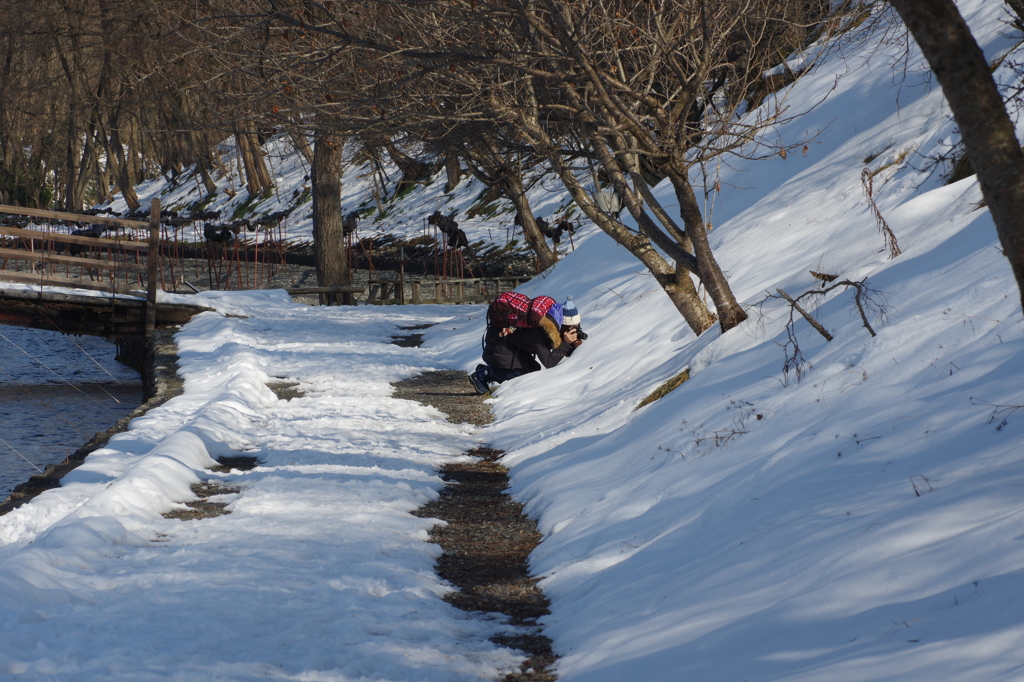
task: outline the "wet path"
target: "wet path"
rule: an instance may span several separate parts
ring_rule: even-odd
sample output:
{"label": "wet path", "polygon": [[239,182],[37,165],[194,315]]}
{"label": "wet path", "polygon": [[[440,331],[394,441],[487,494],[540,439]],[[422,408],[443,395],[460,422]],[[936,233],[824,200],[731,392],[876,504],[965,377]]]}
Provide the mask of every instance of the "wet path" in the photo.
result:
{"label": "wet path", "polygon": [[[479,459],[472,462],[446,465],[441,472],[446,484],[438,499],[417,511],[418,516],[443,519],[449,525],[434,527],[430,538],[445,551],[437,563],[438,575],[460,589],[446,598],[451,604],[468,611],[504,614],[512,626],[507,634],[494,638],[496,643],[524,651],[529,657],[518,673],[507,676],[504,680],[548,682],[557,678],[550,669],[555,660],[550,640],[543,633],[536,619],[548,613],[548,601],[529,572],[528,557],[541,538],[534,521],[524,515],[522,506],[507,494],[508,481],[507,470],[496,461],[503,452],[479,447],[467,453]],[[488,423],[491,418],[487,407],[472,389],[463,371],[442,371],[427,373],[396,384],[395,397],[414,400],[431,405],[445,413],[451,422]]]}

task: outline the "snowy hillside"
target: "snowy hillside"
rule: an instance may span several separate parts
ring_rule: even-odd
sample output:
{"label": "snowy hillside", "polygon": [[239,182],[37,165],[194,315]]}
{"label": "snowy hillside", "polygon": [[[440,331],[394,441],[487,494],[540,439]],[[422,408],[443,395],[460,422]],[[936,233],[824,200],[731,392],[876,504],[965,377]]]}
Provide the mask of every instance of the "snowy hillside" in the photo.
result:
{"label": "snowy hillside", "polygon": [[[948,154],[958,136],[939,91],[915,50],[903,64],[904,41],[865,26],[787,94],[794,110],[833,92],[815,110],[777,131],[784,142],[814,136],[805,154],[758,162],[731,160],[719,168],[722,190],[715,202],[713,244],[751,319],[722,337],[715,328],[695,340],[657,286],[624,251],[602,239],[589,242],[525,292],[575,297],[591,339],[562,366],[503,385],[493,403],[498,420],[481,437],[507,451],[515,490],[546,535],[532,562],[554,604],[547,628],[560,651],[562,680],[1024,680],[1024,504],[1024,337],[1018,292],[973,177],[946,186],[949,167],[930,160]],[[835,339],[829,343],[798,316],[794,327],[808,367],[801,381],[783,376],[788,305],[766,296],[780,288],[793,295],[822,286],[811,270],[869,283],[881,292],[888,315],[871,319],[877,338],[863,327],[850,290],[826,295],[813,312]],[[1019,43],[1001,3],[976,1],[959,3],[989,59],[995,60]],[[427,338],[467,369],[476,361],[480,322],[457,334],[440,330]],[[904,252],[890,260],[861,183],[865,167],[873,175],[875,199]],[[688,366],[691,379],[666,397],[634,412],[645,395]],[[1007,84],[1016,52],[995,75]]]}
{"label": "snowy hillside", "polygon": [[[524,249],[522,233],[516,234],[513,226],[514,210],[511,203],[504,199],[484,204],[485,187],[466,172],[451,193],[445,193],[446,177],[444,169],[439,167],[428,180],[408,190],[399,190],[400,172],[392,164],[371,162],[354,142],[346,146],[341,195],[343,212],[358,211],[361,217],[357,235],[362,238],[388,235],[408,239],[434,233],[426,224],[426,218],[435,211],[454,216],[472,243],[483,242],[485,247]],[[217,195],[207,196],[200,179],[194,169],[188,169],[173,181],[163,177],[147,181],[136,187],[142,208],[147,209],[152,199],[160,199],[163,211],[175,211],[186,217],[200,211],[220,213],[220,223],[243,217],[255,220],[274,214],[286,214],[281,223],[283,237],[290,243],[312,243],[312,212],[310,166],[294,147],[288,135],[282,132],[264,144],[268,169],[274,182],[274,190],[267,197],[251,197],[245,187],[234,143],[230,138],[220,146],[221,166],[214,176],[218,189]],[[534,184],[530,199],[535,215],[553,222],[565,215],[576,221],[580,216],[567,193],[552,178],[542,179],[536,169],[528,173]],[[130,209],[118,194],[114,201],[103,207],[118,214],[127,214]],[[201,225],[190,235],[185,227],[179,238],[192,241],[202,240]],[[584,240],[593,231],[585,228],[575,241]],[[263,239],[263,233],[244,233],[250,239]],[[575,247],[566,239],[562,251]]]}
{"label": "snowy hillside", "polygon": [[[438,598],[447,589],[429,570],[436,549],[422,541],[428,523],[405,513],[437,493],[436,467],[480,441],[505,450],[514,490],[545,535],[530,562],[553,606],[544,623],[558,653],[560,680],[867,682],[1024,680],[1024,321],[1017,289],[974,177],[946,185],[958,136],[937,84],[896,26],[883,22],[864,22],[785,93],[792,111],[811,109],[776,131],[784,144],[808,140],[805,152],[756,162],[731,157],[706,170],[722,187],[713,198],[712,245],[750,319],[722,336],[715,327],[696,339],[658,286],[633,257],[594,229],[558,265],[520,290],[578,302],[589,340],[559,366],[503,384],[491,400],[496,423],[481,429],[448,425],[432,410],[390,398],[387,382],[438,366],[470,369],[479,361],[484,309],[474,306],[307,308],[274,293],[201,295],[230,317],[204,313],[178,335],[187,394],[150,413],[72,474],[71,483],[0,519],[0,668],[15,679],[126,679],[457,680],[496,678],[518,665],[517,654],[486,642],[502,624],[457,614]],[[235,513],[197,529],[159,517],[182,502],[208,458],[233,451],[256,452],[264,463],[252,476],[228,475],[244,489],[226,497]],[[1024,59],[1002,2],[963,0],[959,5],[1004,86],[1014,83],[1014,63]],[[875,303],[865,328],[849,287],[803,301],[834,339],[829,342],[797,315],[791,328],[802,353],[801,373],[782,371],[792,352],[789,307],[776,290],[795,296],[824,286],[810,271],[870,285]],[[433,209],[468,208],[480,191],[467,181],[446,205],[434,182],[403,201],[388,229],[416,230]],[[389,333],[414,322],[436,322],[419,350],[388,345]],[[298,380],[308,396],[285,404],[263,386],[271,376]],[[865,190],[865,168],[880,212],[903,252],[892,258]],[[346,209],[373,196],[354,166],[345,181]],[[685,369],[690,378],[669,394],[637,410],[646,396]],[[562,194],[537,189],[537,215],[563,210]],[[274,172],[296,188],[305,173],[298,162],[282,160]],[[201,602],[214,631],[196,635],[192,609]],[[492,225],[494,244],[503,241],[507,216]],[[670,207],[673,193],[663,186],[655,192]],[[299,240],[309,226],[296,220],[292,235]]]}

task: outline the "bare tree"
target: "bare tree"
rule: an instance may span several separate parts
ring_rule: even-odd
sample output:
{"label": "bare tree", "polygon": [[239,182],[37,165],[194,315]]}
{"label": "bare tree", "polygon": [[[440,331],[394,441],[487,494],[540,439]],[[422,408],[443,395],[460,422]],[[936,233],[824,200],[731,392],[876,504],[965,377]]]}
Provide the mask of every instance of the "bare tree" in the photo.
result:
{"label": "bare tree", "polygon": [[557,262],[557,254],[549,247],[533,213],[527,193],[528,184],[523,174],[524,156],[530,166],[539,160],[522,148],[516,150],[508,138],[508,130],[502,130],[493,125],[475,125],[456,130],[460,148],[472,174],[488,187],[495,188],[512,203],[526,242],[537,258],[537,273],[541,272]]}
{"label": "bare tree", "polygon": [[250,125],[248,130],[236,129],[235,136],[237,152],[241,159],[245,177],[246,187],[251,197],[262,197],[274,187],[267,168],[263,151],[258,134]]}
{"label": "bare tree", "polygon": [[[318,282],[319,286],[342,286],[351,285],[351,276],[344,248],[344,237],[341,198],[341,170],[343,155],[344,139],[328,131],[317,131],[314,144],[314,160],[312,166],[313,230]],[[327,294],[328,302],[335,302],[335,295]]]}
{"label": "bare tree", "polygon": [[1024,155],[1003,101],[994,82],[984,55],[952,0],[890,0],[923,52],[942,88],[961,133],[967,156],[976,171],[981,190],[994,220],[1004,255],[1009,259],[1024,306]]}
{"label": "bare tree", "polygon": [[[147,169],[147,154],[172,179],[187,162],[207,164],[203,138],[183,136],[191,126],[236,131],[252,195],[266,191],[270,178],[261,176],[257,132],[271,126],[293,130],[312,120],[323,160],[332,134],[381,141],[410,183],[425,167],[392,141],[436,139],[468,126],[484,133],[458,154],[510,198],[522,217],[527,238],[543,266],[555,258],[532,221],[523,181],[522,158],[546,160],[586,215],[646,265],[697,333],[719,320],[724,332],[746,317],[712,252],[690,173],[694,163],[747,148],[780,113],[769,104],[751,115],[748,96],[761,85],[763,72],[805,39],[827,10],[825,0],[592,0],[584,4],[539,0],[457,0],[441,5],[400,0],[311,3],[300,0],[215,0],[185,7],[152,0],[153,14],[124,14],[125,0],[74,0],[105,8],[104,40],[84,64],[98,64],[100,87],[67,68],[79,91],[101,91],[91,116],[72,115],[47,129],[65,129],[66,195],[82,195],[74,180],[87,172],[116,181],[130,206],[133,186]],[[587,167],[617,192],[639,229],[631,229],[595,200],[596,183],[587,187]],[[675,191],[681,225],[656,200],[646,184],[668,177]],[[159,49],[137,50],[121,28],[130,24],[158,37]],[[158,139],[139,133],[172,122],[177,132]],[[698,282],[715,305],[713,314],[698,294]],[[100,170],[98,146],[103,148],[107,168]],[[332,182],[325,174],[314,183],[325,188]],[[331,249],[334,241],[320,239],[319,246]]]}
{"label": "bare tree", "polygon": [[[19,197],[15,201],[47,204],[53,201],[75,210],[87,203],[109,199],[115,184],[131,210],[139,207],[133,186],[158,170],[173,176],[186,164],[211,158],[209,138],[191,131],[201,125],[190,118],[197,110],[196,101],[179,94],[183,81],[200,76],[199,71],[190,71],[180,45],[165,38],[172,35],[160,12],[177,4],[169,0],[152,0],[146,3],[116,0],[0,0],[0,14],[6,18],[0,28],[0,44],[6,48],[3,83],[0,87],[0,172],[5,194]],[[177,64],[176,80],[168,78],[176,69],[159,70],[168,64]],[[24,191],[25,182],[34,188],[34,198]]]}
{"label": "bare tree", "polygon": [[[754,140],[766,147],[776,146],[765,140],[762,133],[781,118],[781,107],[769,104],[749,115],[747,98],[765,70],[800,44],[808,29],[825,17],[825,4],[766,0],[601,0],[581,5],[544,0],[516,5],[516,17],[537,61],[521,70],[537,82],[559,93],[548,109],[566,113],[639,227],[639,235],[627,235],[619,225],[609,233],[644,261],[660,260],[650,253],[649,241],[676,263],[657,262],[653,271],[697,333],[711,324],[680,271],[685,270],[695,274],[713,302],[723,332],[746,318],[711,250],[707,230],[690,177],[691,167],[714,156],[746,153]],[[647,189],[646,174],[671,180],[683,225],[679,227]]]}
{"label": "bare tree", "polygon": [[1024,31],[1024,0],[1006,0],[1006,3],[1015,16],[1012,24],[1019,30]]}
{"label": "bare tree", "polygon": [[[528,147],[532,155],[546,159],[585,214],[645,264],[698,334],[718,319],[724,332],[746,318],[710,248],[706,226],[689,176],[693,165],[718,155],[741,153],[757,140],[765,153],[776,153],[761,134],[781,117],[781,108],[769,102],[751,114],[748,97],[762,85],[763,73],[796,47],[826,18],[830,3],[820,0],[598,0],[570,4],[553,0],[458,0],[440,5],[392,0],[385,2],[306,3],[278,0],[256,18],[264,39],[260,54],[261,70],[274,59],[283,80],[323,87],[341,82],[329,73],[341,63],[347,64],[341,98],[330,105],[343,108],[347,125],[389,137],[394,133],[416,136],[469,123],[490,130],[512,129],[515,145],[485,152],[512,153],[515,146]],[[640,229],[632,230],[598,204],[580,176],[582,161],[598,166],[601,176],[613,187]],[[682,226],[654,198],[645,181],[668,177],[674,188]],[[477,168],[496,181],[510,177],[493,171],[510,167],[508,163],[482,163],[478,148]],[[715,307],[714,315],[702,301],[691,275],[703,286]],[[523,193],[512,186],[510,197]]]}

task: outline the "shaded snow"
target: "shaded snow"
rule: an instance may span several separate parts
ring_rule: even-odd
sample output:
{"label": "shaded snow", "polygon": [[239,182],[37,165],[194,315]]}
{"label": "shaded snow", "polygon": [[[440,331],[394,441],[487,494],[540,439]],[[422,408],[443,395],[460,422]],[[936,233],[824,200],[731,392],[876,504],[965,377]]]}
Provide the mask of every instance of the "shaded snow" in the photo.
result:
{"label": "shaded snow", "polygon": [[[139,419],[65,478],[64,486],[3,517],[0,529],[1,672],[30,678],[53,675],[68,679],[179,679],[458,680],[492,676],[512,669],[520,656],[486,641],[502,626],[496,621],[469,617],[439,599],[449,590],[432,572],[438,548],[425,542],[431,522],[407,513],[434,498],[441,484],[435,469],[475,444],[468,428],[450,425],[432,408],[390,398],[389,382],[436,365],[430,353],[389,344],[398,326],[447,318],[450,309],[382,310],[315,309],[292,303],[283,292],[223,295],[223,310],[248,319],[204,312],[177,335],[185,393]],[[194,497],[189,488],[218,455],[256,455],[262,464],[253,471],[214,477],[241,487],[243,492],[222,497],[232,514],[200,522],[169,521],[160,516]],[[288,402],[279,401],[264,384],[276,375],[296,380],[307,395]],[[205,294],[210,304],[222,303],[217,294]]]}
{"label": "shaded snow", "polygon": [[[819,285],[810,270],[869,280],[881,293],[890,315],[873,323],[879,335],[871,339],[854,309],[852,292],[829,294],[814,312],[836,339],[828,344],[803,321],[797,323],[800,344],[812,367],[800,383],[782,377],[785,310],[777,300],[750,309],[752,319],[721,337],[715,329],[695,340],[653,281],[617,247],[596,239],[580,249],[547,278],[522,288],[529,293],[574,294],[592,339],[556,370],[523,378],[498,390],[493,406],[499,420],[484,433],[506,451],[515,493],[538,519],[546,538],[531,559],[553,604],[547,627],[561,654],[561,679],[822,680],[1024,679],[1024,623],[1018,603],[1024,595],[1021,489],[1024,411],[996,407],[1023,405],[1024,344],[1019,294],[973,177],[947,187],[929,158],[948,152],[955,130],[938,90],[913,56],[900,83],[882,66],[897,61],[900,45],[879,45],[875,35],[857,52],[837,52],[787,94],[793,107],[835,87],[827,102],[778,131],[783,141],[816,135],[806,154],[753,163],[734,160],[720,167],[723,190],[715,204],[713,244],[743,304],[753,306],[780,287],[795,295]],[[989,55],[1013,44],[997,3],[962,3]],[[889,260],[859,179],[865,165],[874,173],[876,199],[905,253]],[[634,413],[633,408],[656,386],[688,366],[692,379],[665,398]],[[450,357],[467,368],[473,361],[475,335],[465,334]],[[453,341],[427,335],[435,345]]]}
{"label": "shaded snow", "polygon": [[[437,493],[436,468],[481,440],[506,450],[514,491],[546,536],[530,560],[553,604],[546,623],[564,680],[1024,680],[1022,448],[1024,430],[1024,323],[1017,290],[974,178],[943,185],[948,162],[929,163],[955,146],[956,129],[915,51],[894,80],[901,48],[867,23],[786,93],[792,107],[826,101],[777,131],[783,141],[816,137],[803,154],[754,163],[734,158],[718,167],[723,189],[715,201],[713,244],[751,320],[722,336],[714,329],[695,339],[654,281],[626,251],[597,234],[522,291],[576,299],[590,340],[560,366],[505,383],[492,398],[496,422],[482,429],[447,424],[432,409],[391,398],[387,382],[438,366],[473,367],[478,361],[483,307],[309,308],[291,304],[282,292],[202,295],[221,312],[203,313],[178,334],[187,393],[135,422],[56,489],[0,520],[0,670],[23,678],[405,680],[494,678],[519,662],[515,654],[486,643],[502,624],[457,613],[438,598],[447,589],[431,572],[437,548],[423,541],[430,523],[406,513]],[[820,285],[810,270],[870,281],[889,310],[870,337],[846,291],[824,296],[813,312],[836,339],[828,344],[800,319],[796,332],[809,364],[802,381],[783,378],[786,309],[767,292],[799,293]],[[264,465],[223,477],[243,490],[227,498],[232,515],[190,524],[159,516],[189,498],[188,486],[213,456],[254,453]],[[966,0],[960,4],[990,57],[1014,46],[1001,3]],[[873,171],[876,199],[904,251],[890,260],[860,184],[864,166]],[[387,344],[399,325],[436,321],[421,350]],[[643,397],[686,366],[693,377],[673,393],[634,412]],[[308,395],[282,403],[264,385],[272,376],[297,379]],[[418,217],[436,208],[428,202],[407,210]],[[1000,82],[1011,83],[1008,64],[995,72]]]}

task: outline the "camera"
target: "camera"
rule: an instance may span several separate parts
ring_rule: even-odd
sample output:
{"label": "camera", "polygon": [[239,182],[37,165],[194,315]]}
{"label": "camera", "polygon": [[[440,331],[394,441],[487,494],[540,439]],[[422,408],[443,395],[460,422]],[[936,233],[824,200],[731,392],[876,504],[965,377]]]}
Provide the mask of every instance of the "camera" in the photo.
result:
{"label": "camera", "polygon": [[585,341],[588,337],[588,336],[580,327],[576,327],[577,337],[578,340]]}

